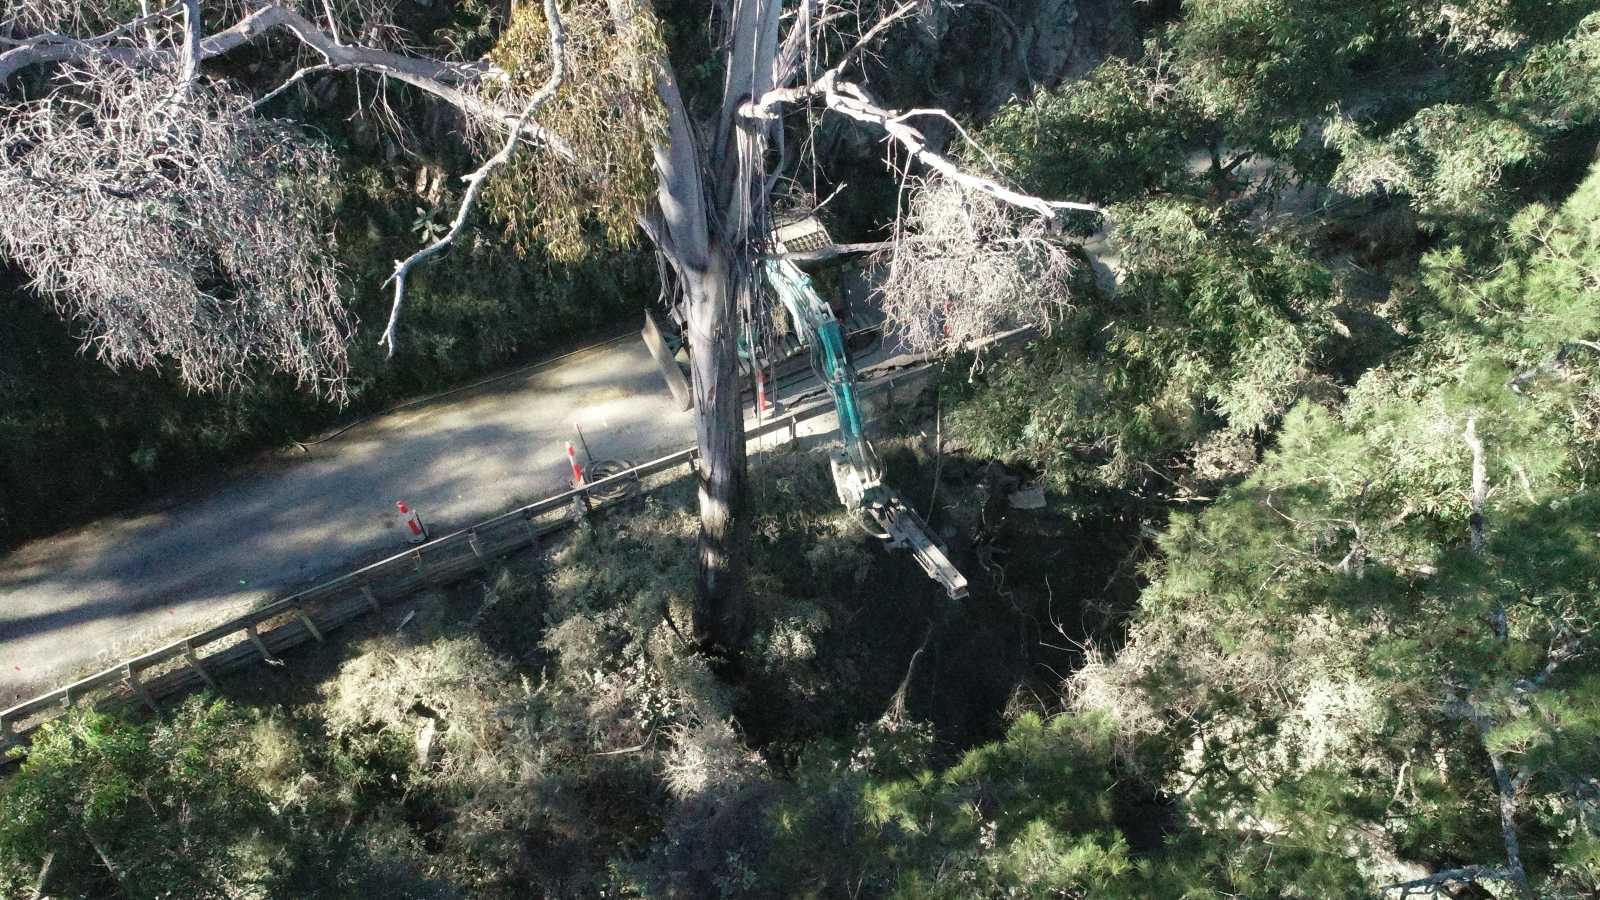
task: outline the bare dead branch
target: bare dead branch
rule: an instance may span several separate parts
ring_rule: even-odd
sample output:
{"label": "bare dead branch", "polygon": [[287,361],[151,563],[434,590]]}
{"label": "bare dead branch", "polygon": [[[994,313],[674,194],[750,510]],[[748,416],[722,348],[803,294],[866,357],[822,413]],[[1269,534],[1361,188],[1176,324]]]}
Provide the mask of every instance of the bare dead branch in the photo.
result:
{"label": "bare dead branch", "polygon": [[[140,16],[111,28],[104,33],[93,37],[78,39],[70,34],[80,22],[60,22],[54,26],[43,24],[43,10],[35,7],[37,15],[32,27],[37,30],[42,27],[46,30],[25,40],[7,40],[14,46],[81,41],[90,44],[106,44],[137,32],[148,32],[163,21],[179,14],[183,7],[181,0],[152,11],[142,2]],[[23,8],[27,8],[29,4],[22,4]]]}
{"label": "bare dead branch", "polygon": [[[975,175],[965,171],[947,156],[932,149],[922,132],[906,123],[906,119],[915,115],[932,115],[937,113],[948,119],[948,114],[937,110],[893,111],[877,105],[863,89],[853,83],[838,81],[834,69],[811,84],[795,88],[777,88],[745,106],[742,114],[754,118],[774,118],[783,106],[802,102],[813,98],[820,99],[828,109],[882,131],[909,154],[910,159],[971,190],[987,194],[1016,207],[1027,209],[1046,219],[1052,219],[1062,210],[1104,213],[1099,206],[1074,201],[1051,201],[1017,192],[992,179]],[[958,131],[967,141],[972,140],[959,126]]]}
{"label": "bare dead branch", "polygon": [[[509,129],[519,118],[517,110],[487,101],[477,89],[492,72],[484,63],[464,63],[411,56],[371,47],[343,44],[296,11],[279,3],[268,3],[230,27],[199,40],[196,58],[200,62],[218,57],[279,31],[287,32],[320,57],[326,67],[382,75],[422,90],[477,118]],[[21,70],[37,65],[113,61],[130,67],[169,68],[180,65],[172,51],[116,44],[114,38],[126,37],[127,26],[121,26],[113,32],[88,40],[65,39],[53,42],[28,44],[0,53],[0,85]],[[528,139],[548,147],[566,162],[575,162],[577,157],[564,139],[533,123],[527,123],[522,133]]]}
{"label": "bare dead branch", "polygon": [[913,160],[949,179],[1051,220],[1063,209],[1099,213],[1104,212],[1094,204],[1046,200],[1016,192],[993,180],[968,173],[945,155],[933,150],[921,132],[907,124],[908,119],[926,115],[942,118],[952,124],[965,142],[993,165],[992,158],[951,115],[940,109],[889,110],[875,103],[863,88],[842,78],[849,66],[892,26],[912,17],[921,6],[920,0],[908,0],[887,13],[860,35],[829,69],[806,84],[792,86],[787,82],[799,73],[799,65],[789,58],[815,32],[807,31],[798,39],[799,29],[820,29],[828,16],[815,14],[814,3],[805,3],[784,42],[784,57],[777,62],[777,86],[743,104],[739,114],[752,119],[775,119],[784,107],[798,105],[814,99],[821,100],[828,109],[884,132],[892,140],[899,144]]}
{"label": "bare dead branch", "polygon": [[966,145],[980,154],[993,171],[1000,172],[999,164],[987,150],[971,136],[964,126],[945,110],[937,108],[915,108],[896,113],[892,121],[899,123],[917,117],[930,117],[942,119],[955,129]]}
{"label": "bare dead branch", "polygon": [[343,44],[337,22],[332,5],[332,0],[322,0],[322,4],[325,17],[330,35],[335,43]]}
{"label": "bare dead branch", "polygon": [[340,68],[329,63],[302,67],[298,69],[287,79],[266,94],[254,101],[251,107],[253,111],[258,110],[308,77],[313,74],[326,71],[336,71]]}
{"label": "bare dead branch", "polygon": [[923,5],[922,0],[909,0],[883,16],[864,32],[860,36],[851,48],[845,52],[828,73],[837,78],[855,58],[863,53],[874,41],[891,27],[899,22],[909,18]]}
{"label": "bare dead branch", "polygon": [[199,75],[199,46],[203,28],[199,0],[182,0],[183,18],[183,37],[180,56],[181,62],[179,77],[180,89],[187,94]]}
{"label": "bare dead branch", "polygon": [[1051,201],[1016,192],[992,180],[967,173],[946,156],[931,150],[921,132],[897,119],[898,113],[879,107],[871,101],[865,91],[853,84],[840,83],[822,95],[828,108],[862,123],[876,126],[901,145],[912,159],[971,190],[987,194],[1011,205],[1030,210],[1047,219],[1054,218],[1059,211],[1070,210],[1101,213],[1101,208],[1092,204],[1070,201]]}
{"label": "bare dead branch", "polygon": [[1027,215],[988,193],[972,190],[960,182],[934,178],[913,182],[907,226],[878,258],[889,270],[880,290],[889,324],[904,343],[918,352],[938,353],[957,350],[983,337],[1026,324],[1049,328],[1049,323],[1072,303],[1077,261],[1070,250],[1049,233],[1047,221]]}
{"label": "bare dead branch", "polygon": [[[108,28],[113,24],[107,18],[116,12],[115,4],[85,2],[81,0],[8,0],[0,17],[0,27],[8,26],[18,32],[59,38],[69,36],[78,37]],[[135,27],[144,28],[158,15],[170,15],[173,11],[172,6],[153,15],[147,10],[141,9],[141,20]]]}
{"label": "bare dead branch", "polygon": [[387,347],[387,355],[392,358],[398,343],[397,328],[405,296],[406,280],[411,270],[419,263],[451,246],[463,230],[489,176],[509,160],[521,141],[521,137],[528,122],[555,94],[565,77],[566,65],[565,32],[555,0],[543,0],[549,31],[550,53],[552,64],[550,76],[543,86],[530,97],[507,135],[499,151],[476,170],[463,177],[468,186],[450,228],[443,236],[399,262],[389,280],[394,283],[394,298],[386,327],[379,344]]}
{"label": "bare dead branch", "polygon": [[36,289],[84,327],[86,346],[112,366],[147,367],[171,361],[186,384],[213,389],[244,378],[250,359],[261,359],[304,384],[335,394],[341,393],[351,324],[337,296],[337,263],[329,233],[332,159],[326,149],[306,143],[290,130],[250,114],[248,100],[202,78],[192,84],[185,102],[173,102],[183,87],[176,69],[136,69],[99,58],[64,70],[57,76],[65,90],[7,109],[0,120],[0,193],[9,199],[0,212],[0,251],[24,268]]}

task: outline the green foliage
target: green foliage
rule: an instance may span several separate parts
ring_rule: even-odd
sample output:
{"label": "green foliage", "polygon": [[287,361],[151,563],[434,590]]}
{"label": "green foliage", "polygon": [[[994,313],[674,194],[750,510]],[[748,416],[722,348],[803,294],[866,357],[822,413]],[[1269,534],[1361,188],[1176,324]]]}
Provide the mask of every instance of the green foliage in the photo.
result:
{"label": "green foliage", "polygon": [[[1184,7],[1184,18],[1173,30],[1174,61],[1193,95],[1211,115],[1281,126],[1282,134],[1297,139],[1299,132],[1292,121],[1305,113],[1318,111],[1348,88],[1352,64],[1383,41],[1402,5],[1384,0],[1345,3],[1338,0],[1249,0],[1240,3],[1221,0],[1189,0]],[[1288,151],[1293,144],[1278,137],[1275,149]]]}
{"label": "green foliage", "polygon": [[1451,82],[1441,90],[1424,89],[1383,100],[1390,109],[1411,107],[1408,114],[1387,117],[1368,113],[1330,118],[1325,138],[1342,155],[1332,185],[1357,195],[1388,191],[1404,196],[1433,225],[1466,234],[1485,223],[1504,220],[1517,206],[1515,190],[1527,186],[1527,174],[1546,161],[1547,146],[1564,132],[1593,126],[1595,108],[1588,102],[1597,70],[1597,17],[1576,20],[1585,10],[1581,4],[1484,4],[1420,19],[1443,29],[1444,75]]}
{"label": "green foliage", "polygon": [[1596,98],[1600,98],[1600,13],[1593,13],[1580,21],[1569,36],[1560,41],[1540,45],[1531,50],[1520,68],[1508,70],[1506,77],[1505,102],[1510,106],[1533,112],[1539,122],[1552,127],[1569,126],[1593,121],[1600,110]]}
{"label": "green foliage", "polygon": [[[1574,897],[1595,890],[1594,677],[1590,629],[1600,575],[1599,504],[1592,490],[1597,428],[1600,170],[1575,186],[1575,162],[1592,154],[1595,15],[1585,3],[1187,3],[1134,63],[1119,63],[1004,112],[986,133],[1031,186],[1113,201],[1108,249],[1120,271],[1115,292],[1083,307],[1021,358],[992,364],[947,419],[975,451],[1027,463],[1060,483],[1137,488],[1143,500],[1185,500],[1181,511],[1145,506],[1154,523],[1167,519],[1122,650],[1096,655],[1071,679],[1076,710],[1114,721],[1117,754],[1180,798],[1184,827],[1153,860],[1174,883],[1245,895],[1354,896],[1427,870],[1506,861],[1491,753],[1515,783],[1513,822],[1534,891]],[[1486,498],[1478,521],[1472,499],[1474,446],[1480,446]]]}
{"label": "green foliage", "polygon": [[1504,227],[1505,252],[1498,258],[1475,264],[1459,247],[1429,253],[1422,261],[1422,281],[1442,305],[1447,324],[1465,332],[1477,331],[1518,348],[1526,360],[1600,331],[1600,310],[1592,300],[1600,282],[1595,269],[1600,260],[1600,241],[1591,225],[1600,215],[1600,172],[1589,176],[1558,210],[1536,203],[1521,210]]}
{"label": "green foliage", "polygon": [[984,127],[983,139],[998,150],[1009,173],[1043,196],[1080,198],[1097,204],[1136,199],[1153,190],[1181,192],[1190,180],[1186,164],[1195,132],[1205,121],[1162,66],[1158,48],[1150,50],[1155,59],[1138,63],[1109,59],[1085,78],[1005,107]]}
{"label": "green foliage", "polygon": [[[1475,3],[1319,2],[1190,0],[1177,20],[1155,29],[1137,61],[1109,60],[1088,76],[1001,110],[984,133],[1023,184],[1043,193],[1112,203],[1171,193],[1257,206],[1281,199],[1290,187],[1329,187],[1355,196],[1402,196],[1434,227],[1467,233],[1516,209],[1539,168],[1557,165],[1547,149],[1566,132],[1592,130],[1600,21],[1584,3]],[[1247,162],[1263,171],[1247,181],[1237,168]]]}
{"label": "green foliage", "polygon": [[1169,465],[1177,453],[1201,451],[1197,445],[1218,427],[1239,435],[1265,428],[1313,383],[1312,366],[1324,335],[1333,286],[1329,274],[1286,239],[1256,236],[1201,205],[1167,201],[1118,206],[1113,213],[1125,271],[1116,294],[1087,307],[1021,358],[999,361],[950,420],[978,451],[1034,464],[1063,484],[1084,479],[1119,488],[1140,483],[1151,465]]}
{"label": "green foliage", "polygon": [[1027,713],[1013,725],[1003,741],[972,750],[945,772],[868,784],[863,794],[865,823],[887,838],[880,862],[898,868],[890,894],[903,897],[1054,896],[1063,893],[1099,896],[1139,896],[1143,892],[1126,883],[1135,872],[1125,842],[1112,825],[1106,732],[1096,721],[1063,716],[1045,722]]}
{"label": "green foliage", "polygon": [[[572,4],[561,16],[566,29],[567,72],[555,96],[539,113],[538,124],[564,137],[580,162],[574,165],[555,158],[549,149],[517,154],[496,174],[484,196],[491,212],[505,222],[508,239],[522,253],[537,245],[556,260],[573,261],[584,256],[586,227],[593,222],[612,246],[632,245],[638,237],[638,222],[655,192],[657,178],[652,151],[666,131],[666,111],[656,91],[654,59],[665,53],[661,25],[645,6],[620,27],[603,1]],[[549,31],[538,3],[521,4],[490,56],[511,78],[504,90],[520,104],[549,78]]]}
{"label": "green foliage", "polygon": [[[1519,215],[1501,252],[1473,267],[1458,248],[1425,259],[1423,283],[1408,301],[1419,336],[1412,346],[1363,376],[1337,411],[1303,403],[1284,418],[1274,449],[1251,476],[1202,513],[1173,517],[1126,648],[1112,664],[1082,673],[1084,696],[1122,721],[1125,734],[1164,732],[1187,790],[1189,814],[1210,828],[1258,838],[1282,828],[1309,836],[1339,834],[1343,853],[1370,878],[1394,877],[1393,859],[1503,860],[1490,752],[1504,762],[1518,786],[1518,825],[1531,877],[1559,896],[1592,886],[1593,799],[1577,773],[1594,771],[1595,662],[1586,640],[1600,577],[1600,499],[1588,485],[1594,442],[1593,355],[1569,351],[1600,334],[1583,275],[1595,253],[1599,169],[1558,212],[1536,206]],[[1482,551],[1470,541],[1473,440],[1481,442],[1487,500]]]}
{"label": "green foliage", "polygon": [[272,821],[265,797],[250,784],[242,760],[234,749],[245,719],[227,703],[198,697],[189,700],[167,721],[145,727],[93,712],[75,712],[42,727],[25,762],[0,799],[0,883],[12,897],[31,889],[43,858],[54,853],[50,893],[66,896],[104,895],[108,888],[128,897],[232,897],[257,890],[268,880],[259,838]]}
{"label": "green foliage", "polygon": [[1334,177],[1333,186],[1355,194],[1389,190],[1410,196],[1418,212],[1427,217],[1481,222],[1503,217],[1508,202],[1503,185],[1505,170],[1539,160],[1541,145],[1537,135],[1516,120],[1489,111],[1439,103],[1421,110],[1401,127],[1375,141],[1343,121],[1334,121],[1326,138],[1342,155]]}
{"label": "green foliage", "polygon": [[1015,720],[1002,740],[972,749],[947,768],[928,769],[931,740],[916,724],[888,719],[861,728],[855,740],[831,751],[819,747],[802,761],[790,789],[770,809],[774,843],[763,873],[771,894],[827,896],[852,889],[892,897],[1131,897],[1163,892],[1149,879],[1150,866],[1136,862],[1113,820],[1110,736],[1103,722],[1093,717],[1060,716],[1045,720],[1030,712]]}

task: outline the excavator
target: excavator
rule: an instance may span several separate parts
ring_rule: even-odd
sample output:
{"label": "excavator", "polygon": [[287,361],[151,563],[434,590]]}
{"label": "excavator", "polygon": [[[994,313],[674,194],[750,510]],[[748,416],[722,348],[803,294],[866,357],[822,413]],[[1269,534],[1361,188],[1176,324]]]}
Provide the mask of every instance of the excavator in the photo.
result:
{"label": "excavator", "polygon": [[[761,274],[789,317],[792,334],[809,354],[812,372],[826,386],[836,411],[842,447],[831,454],[830,465],[837,494],[842,506],[876,525],[868,531],[885,542],[890,549],[908,551],[928,576],[943,588],[950,599],[959,600],[968,596],[967,580],[950,561],[939,543],[930,536],[927,523],[898,493],[882,481],[883,464],[866,437],[857,388],[859,379],[848,353],[846,331],[835,310],[817,294],[810,277],[784,254],[822,249],[832,243],[823,225],[812,216],[775,228],[773,244],[777,253],[759,262]],[[661,335],[647,315],[645,337],[671,385],[673,374],[682,377],[676,362],[660,353]],[[741,353],[755,370],[761,368],[757,347],[741,348]]]}

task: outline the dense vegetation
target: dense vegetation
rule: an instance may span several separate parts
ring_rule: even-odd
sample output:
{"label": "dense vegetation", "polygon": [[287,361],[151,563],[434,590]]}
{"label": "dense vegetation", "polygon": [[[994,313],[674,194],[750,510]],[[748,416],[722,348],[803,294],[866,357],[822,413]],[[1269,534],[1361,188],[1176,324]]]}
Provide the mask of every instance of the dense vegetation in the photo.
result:
{"label": "dense vegetation", "polygon": [[[1110,204],[1116,283],[1091,291],[1022,355],[953,368],[940,421],[964,452],[935,464],[924,439],[890,458],[893,475],[919,504],[935,467],[942,474],[934,522],[974,581],[974,600],[958,606],[935,599],[906,559],[876,554],[832,502],[821,456],[803,453],[756,460],[751,605],[757,636],[743,657],[712,669],[679,634],[692,575],[690,501],[680,490],[584,532],[537,577],[513,573],[348,650],[326,649],[269,687],[234,685],[155,724],[79,715],[48,729],[0,802],[0,873],[20,892],[52,852],[55,891],[136,896],[445,896],[1356,897],[1405,883],[1453,896],[1590,897],[1600,891],[1600,684],[1593,633],[1600,586],[1600,500],[1592,483],[1600,439],[1600,12],[1584,2],[1194,1],[1141,6],[1142,49],[1000,111],[979,136],[1030,190]],[[1051,486],[1049,512],[1007,512],[1008,467]],[[479,333],[466,308],[440,334]]]}
{"label": "dense vegetation", "polygon": [[1600,73],[1600,17],[1589,4],[1192,3],[1148,43],[1141,59],[1108,63],[1086,79],[1006,110],[988,132],[1039,189],[1088,193],[1112,204],[1120,276],[1116,290],[1088,299],[1030,354],[998,364],[953,419],[978,450],[1034,466],[1067,493],[1099,497],[1161,529],[1125,634],[1108,633],[1067,686],[1080,715],[1111,718],[1121,751],[1180,805],[1187,828],[1169,847],[1198,847],[1217,889],[1255,895],[1340,896],[1459,869],[1451,884],[1552,896],[1586,896],[1600,887],[1600,806],[1593,625],[1600,560],[1592,480],[1600,421],[1599,346],[1600,182],[1592,92]]}

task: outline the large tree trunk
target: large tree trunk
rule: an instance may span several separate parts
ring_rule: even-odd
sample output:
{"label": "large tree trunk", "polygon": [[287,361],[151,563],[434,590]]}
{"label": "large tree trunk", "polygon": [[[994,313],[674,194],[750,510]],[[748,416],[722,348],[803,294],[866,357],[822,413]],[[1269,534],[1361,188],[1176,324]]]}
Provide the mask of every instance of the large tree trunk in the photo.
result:
{"label": "large tree trunk", "polygon": [[[781,0],[730,0],[726,80],[719,116],[702,140],[690,119],[669,60],[656,60],[657,90],[668,116],[666,140],[657,143],[653,152],[660,179],[655,209],[640,223],[675,270],[684,293],[699,451],[698,475],[701,522],[698,550],[694,637],[703,649],[722,656],[738,653],[748,633],[745,548],[748,528],[745,515],[746,456],[737,364],[738,310],[753,288],[751,268],[740,261],[764,212],[763,139],[776,123],[744,123],[738,112],[740,104],[769,90],[776,51]],[[626,16],[639,0],[615,0],[614,15]]]}
{"label": "large tree trunk", "polygon": [[713,244],[705,271],[688,273],[688,327],[699,460],[697,470],[700,517],[694,634],[701,647],[718,654],[734,653],[745,641],[748,619],[745,606],[746,564],[744,550],[748,528],[745,506],[746,455],[737,363],[737,299],[741,286],[723,248]]}

